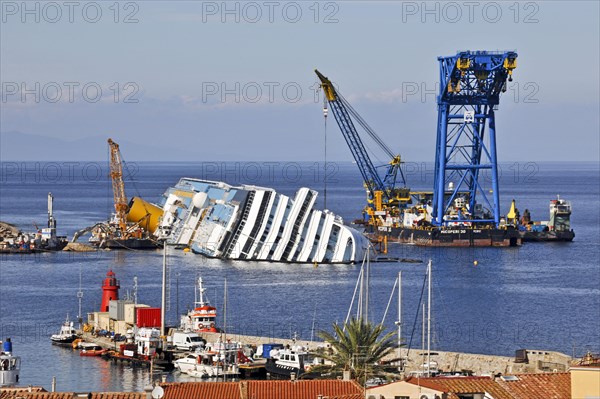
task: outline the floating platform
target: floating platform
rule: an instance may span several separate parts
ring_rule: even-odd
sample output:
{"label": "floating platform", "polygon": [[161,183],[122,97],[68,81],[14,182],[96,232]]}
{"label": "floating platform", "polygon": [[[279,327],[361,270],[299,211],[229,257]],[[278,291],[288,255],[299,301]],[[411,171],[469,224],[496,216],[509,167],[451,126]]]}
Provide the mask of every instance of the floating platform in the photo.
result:
{"label": "floating platform", "polygon": [[365,232],[369,238],[375,242],[378,242],[382,236],[387,236],[388,241],[422,246],[437,247],[509,247],[520,246],[522,242],[522,238],[517,229],[511,227],[503,228],[484,228],[462,227],[437,228],[433,227],[416,228],[394,227],[381,227],[376,230],[372,226],[367,226]]}
{"label": "floating platform", "polygon": [[523,242],[570,242],[574,240],[575,234],[573,230],[568,231],[543,231],[539,232],[533,231],[519,231]]}
{"label": "floating platform", "polygon": [[103,249],[125,249],[144,250],[148,250],[157,249],[159,245],[158,245],[157,241],[150,239],[145,239],[129,238],[127,239],[107,239],[102,241],[97,244],[98,248]]}

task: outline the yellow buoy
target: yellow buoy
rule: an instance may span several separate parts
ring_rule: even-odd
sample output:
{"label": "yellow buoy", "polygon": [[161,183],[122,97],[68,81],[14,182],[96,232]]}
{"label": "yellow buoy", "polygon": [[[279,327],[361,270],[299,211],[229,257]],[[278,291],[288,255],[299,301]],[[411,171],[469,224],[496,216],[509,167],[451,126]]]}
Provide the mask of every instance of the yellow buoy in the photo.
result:
{"label": "yellow buoy", "polygon": [[474,266],[477,266],[478,265],[478,261],[476,260],[473,261]]}
{"label": "yellow buoy", "polygon": [[190,248],[187,247],[183,249],[183,252],[188,253],[186,252],[190,252]]}

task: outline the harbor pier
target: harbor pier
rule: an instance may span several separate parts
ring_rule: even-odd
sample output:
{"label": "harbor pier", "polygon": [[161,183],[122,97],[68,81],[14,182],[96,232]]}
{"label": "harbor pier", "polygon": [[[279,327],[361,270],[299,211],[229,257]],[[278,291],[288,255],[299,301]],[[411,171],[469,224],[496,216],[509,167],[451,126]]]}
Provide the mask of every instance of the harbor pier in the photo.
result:
{"label": "harbor pier", "polygon": [[[555,372],[566,372],[572,363],[573,358],[563,353],[552,351],[523,349],[519,351],[519,355],[514,357],[460,352],[438,351],[431,351],[431,360],[437,362],[437,368],[440,372],[453,374],[457,373],[486,376],[532,373]],[[310,351],[327,346],[326,342],[301,340],[233,334],[227,334],[216,332],[203,332],[198,334],[208,342],[216,342],[220,340],[229,340],[255,346],[274,342],[289,346],[301,345]],[[426,360],[426,353],[417,348],[400,348],[400,355],[404,363],[404,373],[408,375],[423,370],[423,365]],[[119,343],[112,342],[110,338],[95,336],[85,331],[81,337],[88,342],[92,342],[110,350],[118,350]],[[398,351],[395,352],[383,360],[398,364]],[[172,351],[173,354],[182,351]]]}
{"label": "harbor pier", "polygon": [[[522,356],[518,358],[514,357],[457,352],[438,351],[432,352],[431,359],[438,363],[438,369],[443,372],[458,373],[467,373],[477,375],[513,374],[548,372],[566,372],[573,360],[570,356],[559,352],[539,350],[521,350]],[[274,342],[292,346],[299,345],[306,347],[309,351],[324,347],[326,343],[319,341],[313,341],[286,339],[235,334],[227,334],[225,338],[229,340],[257,346],[263,344]],[[401,357],[404,361],[404,372],[408,373],[420,370],[425,361],[425,357],[422,350],[415,348],[411,349],[401,348],[400,353]],[[215,342],[220,339],[224,339],[224,333],[198,333],[208,342]],[[397,351],[383,359],[390,361],[397,359]]]}

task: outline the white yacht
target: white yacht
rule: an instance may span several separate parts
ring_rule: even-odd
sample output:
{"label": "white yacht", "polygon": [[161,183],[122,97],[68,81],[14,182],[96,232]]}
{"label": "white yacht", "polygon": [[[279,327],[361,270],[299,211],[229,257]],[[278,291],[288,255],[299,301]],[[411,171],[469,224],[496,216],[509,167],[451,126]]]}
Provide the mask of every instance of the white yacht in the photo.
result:
{"label": "white yacht", "polygon": [[288,378],[293,374],[297,377],[303,374],[312,363],[311,355],[302,347],[291,347],[293,348],[275,349],[271,351],[270,356],[265,365],[266,371],[272,375]]}
{"label": "white yacht", "polygon": [[228,342],[226,343],[218,342],[215,344],[208,344],[204,347],[173,362],[176,369],[183,373],[193,377],[202,378],[207,378],[227,376],[235,376],[240,374],[239,365],[248,362],[252,361],[243,354],[243,349],[241,344],[237,342]]}
{"label": "white yacht", "polygon": [[51,340],[53,344],[64,345],[69,345],[73,343],[78,337],[77,331],[74,327],[74,323],[71,321],[69,321],[69,316],[67,315],[66,321],[62,324],[58,334],[51,335]]}

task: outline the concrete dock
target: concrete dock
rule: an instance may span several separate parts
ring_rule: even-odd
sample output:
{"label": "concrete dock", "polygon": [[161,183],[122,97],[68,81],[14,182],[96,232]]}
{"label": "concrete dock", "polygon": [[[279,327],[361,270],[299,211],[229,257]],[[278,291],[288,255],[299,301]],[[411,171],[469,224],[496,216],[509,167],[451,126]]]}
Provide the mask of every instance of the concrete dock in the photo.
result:
{"label": "concrete dock", "polygon": [[[554,371],[563,372],[567,370],[573,359],[569,356],[558,352],[538,350],[527,350],[528,363],[516,362],[514,357],[442,351],[432,351],[431,360],[437,362],[440,371],[456,373],[467,371],[477,375],[492,375],[500,373],[506,374],[550,372]],[[322,341],[313,341],[282,339],[234,334],[227,334],[227,339],[245,344],[258,345],[273,342],[281,343],[285,345],[302,345],[310,350],[314,350],[325,345]],[[400,356],[405,359],[405,371],[409,373],[420,369],[425,360],[423,353],[420,349],[413,349],[409,351],[405,348],[401,348]],[[214,342],[224,335],[220,333],[199,333],[208,342]],[[388,360],[397,358],[398,351],[394,351],[392,355],[388,356]]]}
{"label": "concrete dock", "polygon": [[[514,357],[478,354],[440,351],[432,352],[431,360],[437,362],[439,371],[454,373],[467,372],[477,375],[512,374],[550,372],[565,372],[574,360],[569,356],[559,352],[538,350],[527,350],[527,362],[517,362]],[[292,346],[301,345],[312,351],[325,346],[324,342],[284,339],[234,334],[211,333],[199,333],[208,342],[215,342],[220,339],[225,339],[251,345],[257,345],[274,342]],[[405,358],[405,373],[421,370],[421,366],[426,360],[421,350],[401,348],[400,352],[401,358]],[[83,333],[82,338],[86,341],[96,343],[107,349],[118,349],[118,344],[105,337],[95,337],[88,333]],[[396,359],[399,351],[395,351],[387,360]]]}

